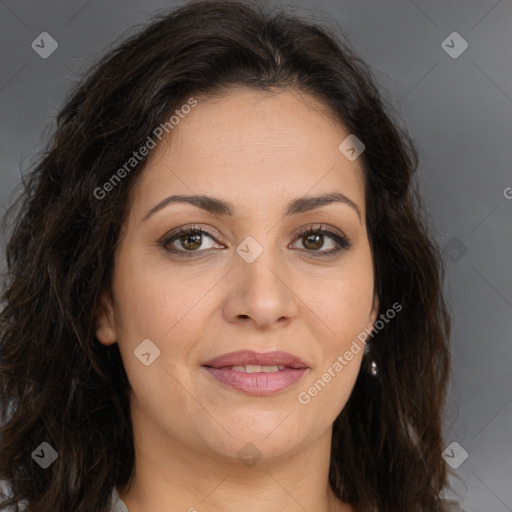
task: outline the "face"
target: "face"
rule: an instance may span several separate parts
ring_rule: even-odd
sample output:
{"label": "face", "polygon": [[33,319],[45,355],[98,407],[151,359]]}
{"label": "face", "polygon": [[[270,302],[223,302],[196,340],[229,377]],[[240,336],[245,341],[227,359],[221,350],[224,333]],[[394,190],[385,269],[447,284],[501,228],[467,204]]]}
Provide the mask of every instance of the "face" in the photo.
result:
{"label": "face", "polygon": [[[170,445],[178,444],[218,457],[236,457],[241,447],[250,442],[262,453],[277,457],[303,449],[330,433],[333,422],[347,402],[361,366],[363,350],[352,350],[352,359],[345,357],[360,333],[374,324],[379,304],[374,298],[373,266],[365,220],[363,169],[359,159],[350,162],[337,147],[350,134],[314,99],[290,90],[273,94],[234,88],[228,95],[201,99],[153,151],[132,192],[129,215],[123,227],[116,253],[111,296],[104,294],[98,318],[97,337],[105,345],[117,342],[132,387],[131,398],[132,416],[141,424],[163,436]],[[211,197],[223,202],[192,203],[165,200],[174,195]],[[314,197],[335,193],[341,201],[309,201]],[[178,231],[185,228],[193,229],[187,235]]]}

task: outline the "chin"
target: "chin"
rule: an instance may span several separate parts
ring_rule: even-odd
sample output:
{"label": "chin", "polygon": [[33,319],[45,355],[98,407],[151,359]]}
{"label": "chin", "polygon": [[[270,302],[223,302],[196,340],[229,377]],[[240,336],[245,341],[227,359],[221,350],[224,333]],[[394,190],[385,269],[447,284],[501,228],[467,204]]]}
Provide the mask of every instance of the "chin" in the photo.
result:
{"label": "chin", "polygon": [[245,455],[266,458],[270,456],[277,457],[299,448],[305,440],[307,435],[303,425],[299,425],[291,421],[293,414],[283,421],[292,410],[280,415],[277,422],[275,413],[270,415],[257,417],[256,413],[240,416],[239,420],[232,420],[223,424],[222,418],[217,418],[222,425],[232,425],[227,428],[229,433],[219,426],[204,433],[203,439],[211,451],[216,452],[219,456],[242,459]]}

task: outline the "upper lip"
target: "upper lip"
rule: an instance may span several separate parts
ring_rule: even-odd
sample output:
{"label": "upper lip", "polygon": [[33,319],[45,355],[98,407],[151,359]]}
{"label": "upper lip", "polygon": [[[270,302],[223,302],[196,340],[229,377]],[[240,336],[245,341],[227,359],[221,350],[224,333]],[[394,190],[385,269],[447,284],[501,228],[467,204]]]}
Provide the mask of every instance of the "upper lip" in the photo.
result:
{"label": "upper lip", "polygon": [[225,354],[203,363],[202,365],[217,368],[232,366],[254,365],[269,366],[283,366],[293,368],[308,368],[309,366],[301,359],[289,353],[281,351],[276,351],[261,353],[249,350],[244,350]]}

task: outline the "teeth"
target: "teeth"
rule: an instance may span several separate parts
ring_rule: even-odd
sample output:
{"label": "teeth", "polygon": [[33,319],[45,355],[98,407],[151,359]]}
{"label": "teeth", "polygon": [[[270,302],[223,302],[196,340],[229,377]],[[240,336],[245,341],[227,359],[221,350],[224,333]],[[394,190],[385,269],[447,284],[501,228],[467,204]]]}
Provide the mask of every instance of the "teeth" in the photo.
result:
{"label": "teeth", "polygon": [[249,373],[256,373],[261,372],[270,373],[279,371],[284,370],[285,366],[277,365],[270,366],[260,365],[253,365],[249,364],[247,365],[243,365],[233,366],[229,368],[232,370]]}

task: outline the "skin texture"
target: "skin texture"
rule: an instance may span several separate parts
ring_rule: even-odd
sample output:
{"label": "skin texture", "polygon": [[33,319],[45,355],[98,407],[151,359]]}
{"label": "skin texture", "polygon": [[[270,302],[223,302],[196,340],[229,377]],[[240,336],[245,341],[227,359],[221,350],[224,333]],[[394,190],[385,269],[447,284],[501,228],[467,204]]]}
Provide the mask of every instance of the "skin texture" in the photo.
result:
{"label": "skin texture", "polygon": [[[105,346],[117,342],[133,390],[130,397],[136,455],[135,479],[131,488],[118,490],[131,512],[206,511],[354,511],[335,497],[327,484],[332,424],[348,400],[358,374],[363,354],[362,350],[305,406],[296,397],[317,381],[350,346],[360,332],[373,326],[378,312],[371,252],[365,224],[364,182],[360,160],[349,161],[337,148],[349,134],[317,100],[289,89],[273,93],[234,89],[220,96],[198,99],[198,104],[151,153],[147,166],[132,190],[129,217],[123,226],[116,256],[111,296],[104,294],[98,312],[97,337]],[[296,385],[271,396],[251,396],[219,384],[200,365],[219,355],[244,349],[266,352],[281,349],[302,358],[310,367]],[[204,234],[200,248],[188,259],[165,251],[157,241],[172,229],[192,225],[215,232],[215,241]],[[170,194],[207,194],[234,204],[234,217],[213,215],[187,203],[170,204],[143,221],[148,211]],[[334,203],[287,218],[282,215],[292,198],[342,192],[357,205],[362,219],[348,204]],[[323,258],[312,255],[338,246],[329,236],[308,251],[307,237],[297,235],[301,229],[320,226],[340,231],[351,240],[351,248]],[[150,339],[160,349],[160,356],[147,367],[132,353],[144,339]],[[250,235],[264,250],[253,263],[248,263],[235,252],[238,245]],[[254,466],[246,467],[236,455],[246,443],[252,443],[263,456]],[[171,246],[186,253],[179,238]]]}

